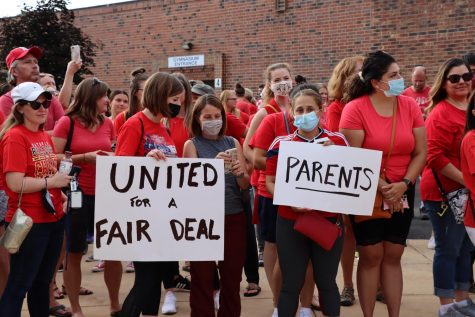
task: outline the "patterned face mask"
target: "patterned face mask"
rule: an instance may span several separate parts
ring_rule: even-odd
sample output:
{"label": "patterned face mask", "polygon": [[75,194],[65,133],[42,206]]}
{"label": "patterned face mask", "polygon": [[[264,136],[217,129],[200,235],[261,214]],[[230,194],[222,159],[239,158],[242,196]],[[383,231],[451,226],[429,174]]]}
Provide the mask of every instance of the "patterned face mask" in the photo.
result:
{"label": "patterned face mask", "polygon": [[274,94],[274,95],[279,96],[288,96],[292,88],[292,81],[288,80],[289,81],[283,81],[276,83],[272,84],[270,88]]}

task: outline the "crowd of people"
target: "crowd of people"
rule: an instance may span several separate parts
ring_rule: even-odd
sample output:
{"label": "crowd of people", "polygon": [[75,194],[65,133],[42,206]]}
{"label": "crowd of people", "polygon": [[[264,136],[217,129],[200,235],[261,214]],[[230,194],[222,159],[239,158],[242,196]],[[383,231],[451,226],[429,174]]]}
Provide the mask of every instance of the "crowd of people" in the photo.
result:
{"label": "crowd of people", "polygon": [[[124,269],[122,262],[96,259],[93,272],[102,272],[108,292],[111,316],[158,316],[163,284],[165,291],[161,312],[167,315],[177,313],[176,290],[190,291],[191,317],[241,316],[240,282],[244,271],[247,284],[243,296],[259,296],[259,265],[263,266],[274,299],[269,303],[273,317],[313,316],[311,309],[320,309],[324,316],[340,316],[341,306],[355,305],[353,275],[355,252],[359,254],[356,276],[356,286],[363,317],[373,317],[376,299],[385,302],[389,317],[399,317],[403,288],[403,270],[401,262],[413,217],[416,186],[420,185],[422,218],[431,220],[435,250],[433,270],[434,294],[440,299],[439,317],[475,316],[475,304],[469,299],[469,292],[475,290],[473,279],[475,212],[472,199],[475,195],[475,53],[447,60],[439,69],[430,88],[425,67],[418,65],[412,70],[411,84],[406,88],[397,59],[383,51],[373,51],[364,56],[346,57],[335,66],[328,83],[309,83],[303,75],[293,76],[292,67],[284,62],[268,65],[257,94],[241,83],[219,93],[199,80],[187,79],[183,74],[159,72],[148,74],[142,67],[131,72],[130,88],[118,87],[114,91],[102,78],[86,77],[74,88],[73,76],[82,66],[80,59],[69,62],[60,91],[50,73],[40,73],[38,63],[43,51],[37,47],[19,47],[10,51],[6,59],[9,89],[3,89],[0,98],[0,221],[0,234],[4,233],[20,208],[34,221],[18,252],[10,254],[0,246],[0,316],[19,317],[25,296],[31,316],[65,316],[84,317],[79,299],[94,292],[81,286],[81,264],[94,230],[96,156],[145,156],[160,160],[179,157],[222,159],[228,169],[225,175],[224,257],[222,261],[190,261],[180,271],[179,262],[128,262],[124,271],[136,274],[134,284],[123,302],[118,298]],[[355,216],[291,206],[275,205],[273,200],[281,141],[320,144],[325,147],[348,146],[381,151],[383,155],[372,216]],[[319,224],[315,232],[337,227],[340,232],[329,245],[300,230],[298,223],[309,217]],[[64,159],[71,160],[76,174],[62,173],[59,164]],[[63,269],[64,285],[56,286],[56,271]],[[335,278],[341,263],[343,283],[340,291]],[[77,207],[71,197],[80,188],[82,201]],[[70,308],[56,301],[66,295],[69,300]],[[189,279],[181,271],[190,271]]]}

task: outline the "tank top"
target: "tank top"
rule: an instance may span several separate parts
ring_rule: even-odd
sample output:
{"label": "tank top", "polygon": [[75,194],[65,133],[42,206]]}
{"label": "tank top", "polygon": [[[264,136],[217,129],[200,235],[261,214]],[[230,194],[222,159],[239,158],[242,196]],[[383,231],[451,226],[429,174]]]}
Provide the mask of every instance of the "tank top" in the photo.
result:
{"label": "tank top", "polygon": [[[217,140],[211,140],[199,136],[193,138],[192,141],[195,146],[199,158],[215,158],[218,153],[235,147],[235,143],[233,137],[224,136]],[[243,212],[243,203],[240,189],[237,183],[235,175],[231,173],[225,173],[225,215],[231,215]]]}

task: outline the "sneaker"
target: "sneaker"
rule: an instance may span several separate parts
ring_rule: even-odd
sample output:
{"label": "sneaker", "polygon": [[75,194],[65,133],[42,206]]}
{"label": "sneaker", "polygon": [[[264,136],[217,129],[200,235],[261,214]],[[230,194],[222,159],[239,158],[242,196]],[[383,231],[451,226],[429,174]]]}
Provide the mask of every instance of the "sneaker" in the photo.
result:
{"label": "sneaker", "polygon": [[180,275],[178,275],[178,276],[175,280],[175,290],[178,291],[190,291],[191,289],[191,283],[189,279]]}
{"label": "sneaker", "polygon": [[278,317],[278,309],[276,308],[274,308],[272,315],[272,317]]}
{"label": "sneaker", "polygon": [[432,235],[428,241],[427,248],[430,249],[435,249],[436,245],[435,241],[435,237]]}
{"label": "sneaker", "polygon": [[344,287],[341,294],[340,302],[341,306],[350,306],[354,305],[355,302],[354,289],[353,287]]}
{"label": "sneaker", "polygon": [[306,308],[302,307],[300,308],[299,317],[313,317],[313,314],[310,308]]}
{"label": "sneaker", "polygon": [[263,253],[260,252],[258,255],[258,263],[259,267],[264,267],[264,260]]}
{"label": "sneaker", "polygon": [[385,299],[383,292],[381,288],[379,288],[376,295],[376,301],[378,301],[384,304],[386,304]]}
{"label": "sneaker", "polygon": [[105,267],[105,262],[102,260],[100,260],[96,265],[92,267],[91,271],[94,273],[103,272]]}
{"label": "sneaker", "polygon": [[220,306],[220,302],[219,304],[220,298],[220,291],[218,290],[214,295],[214,307],[216,311],[218,311]]}
{"label": "sneaker", "polygon": [[438,316],[441,317],[466,317],[466,315],[462,313],[461,313],[453,306],[449,308],[445,314],[441,314],[440,310],[439,309]]}
{"label": "sneaker", "polygon": [[129,261],[126,267],[125,270],[126,273],[134,273],[135,271],[134,265],[132,261],[130,263]]}
{"label": "sneaker", "polygon": [[85,262],[93,262],[98,261],[92,257],[94,256],[92,255],[90,255],[90,256],[86,258]]}
{"label": "sneaker", "polygon": [[165,315],[172,315],[177,313],[176,302],[176,297],[174,293],[170,291],[167,291],[165,296],[162,308],[162,314]]}
{"label": "sneaker", "polygon": [[458,303],[455,303],[453,307],[454,307],[456,311],[468,317],[475,317],[475,303],[469,298],[467,299],[468,305],[461,307],[456,304]]}

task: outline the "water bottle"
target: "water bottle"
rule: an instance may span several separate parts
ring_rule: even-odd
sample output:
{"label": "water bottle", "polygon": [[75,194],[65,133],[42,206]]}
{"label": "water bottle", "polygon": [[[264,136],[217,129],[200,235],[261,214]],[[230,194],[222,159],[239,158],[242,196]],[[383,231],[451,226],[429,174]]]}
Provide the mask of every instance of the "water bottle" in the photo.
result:
{"label": "water bottle", "polygon": [[68,151],[66,151],[64,156],[60,163],[59,170],[59,172],[64,174],[69,175],[73,165],[72,156],[72,152]]}

